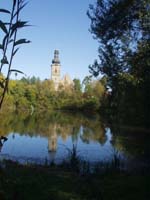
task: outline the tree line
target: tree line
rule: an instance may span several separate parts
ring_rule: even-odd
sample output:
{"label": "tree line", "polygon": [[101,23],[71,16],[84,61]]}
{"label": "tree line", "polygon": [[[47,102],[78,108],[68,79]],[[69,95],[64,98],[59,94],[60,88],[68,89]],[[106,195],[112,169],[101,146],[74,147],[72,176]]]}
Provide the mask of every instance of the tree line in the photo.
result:
{"label": "tree line", "polygon": [[[3,109],[7,109],[20,111],[24,110],[33,111],[52,110],[56,109],[65,110],[75,110],[79,111],[90,112],[88,111],[94,112],[98,111],[101,103],[102,103],[105,90],[105,86],[103,82],[98,80],[93,80],[87,76],[82,82],[78,79],[74,79],[72,85],[60,85],[56,91],[52,80],[43,80],[43,81],[38,78],[34,77],[28,78],[23,77],[22,79],[18,80],[9,80],[9,88],[5,97],[3,105]],[[4,79],[4,77],[1,73],[0,80]]]}

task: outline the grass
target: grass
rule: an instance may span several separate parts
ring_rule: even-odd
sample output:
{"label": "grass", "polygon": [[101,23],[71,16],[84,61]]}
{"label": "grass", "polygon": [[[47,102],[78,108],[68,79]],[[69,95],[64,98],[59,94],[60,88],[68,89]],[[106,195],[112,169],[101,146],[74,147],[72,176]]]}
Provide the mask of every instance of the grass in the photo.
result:
{"label": "grass", "polygon": [[[0,200],[66,200],[135,200],[145,200],[150,199],[150,172],[148,171],[145,173],[141,172],[133,173],[120,170],[109,167],[112,165],[103,166],[96,169],[91,173],[87,169],[89,168],[89,164],[84,162],[85,165],[86,173],[82,173],[76,170],[69,168],[64,165],[57,166],[53,164],[52,166],[45,166],[23,165],[18,164],[11,161],[4,161],[3,165],[0,169]],[[100,169],[105,168],[102,172]]]}
{"label": "grass", "polygon": [[135,200],[145,200],[150,199],[150,194],[149,190],[150,186],[150,170],[145,170],[131,171],[127,171],[123,170],[121,159],[118,152],[114,152],[112,162],[107,163],[101,162],[93,165],[81,159],[77,150],[77,146],[73,145],[72,149],[68,149],[68,159],[61,164],[57,165],[53,162],[51,164],[45,163],[45,165],[39,165],[27,164],[22,165],[15,162],[9,161],[3,161],[0,169],[0,200],[60,200]]}

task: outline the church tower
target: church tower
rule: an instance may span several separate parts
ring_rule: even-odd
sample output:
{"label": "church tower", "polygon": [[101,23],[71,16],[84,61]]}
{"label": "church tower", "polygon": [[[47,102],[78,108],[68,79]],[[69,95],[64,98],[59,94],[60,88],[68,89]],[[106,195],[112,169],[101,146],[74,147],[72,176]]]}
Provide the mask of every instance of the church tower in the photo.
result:
{"label": "church tower", "polygon": [[52,60],[51,71],[51,81],[52,79],[55,85],[55,89],[57,89],[59,85],[60,81],[60,66],[61,68],[59,57],[59,52],[60,51],[56,50],[54,52],[54,59]]}

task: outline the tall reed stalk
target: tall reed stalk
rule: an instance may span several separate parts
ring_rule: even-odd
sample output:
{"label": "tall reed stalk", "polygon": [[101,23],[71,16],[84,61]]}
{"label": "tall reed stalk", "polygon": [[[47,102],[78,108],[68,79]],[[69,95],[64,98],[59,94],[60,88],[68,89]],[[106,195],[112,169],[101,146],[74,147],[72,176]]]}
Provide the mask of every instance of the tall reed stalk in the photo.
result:
{"label": "tall reed stalk", "polygon": [[[16,69],[12,69],[12,66],[13,60],[15,56],[19,49],[19,47],[18,46],[22,44],[29,43],[30,41],[24,38],[18,39],[17,36],[18,30],[27,26],[29,26],[28,23],[28,21],[23,21],[20,19],[20,15],[23,9],[27,4],[28,3],[24,0],[13,0],[12,3],[12,8],[9,10],[0,8],[0,14],[8,15],[8,22],[7,22],[0,20],[0,29],[3,35],[2,41],[1,41],[0,45],[0,49],[2,52],[2,58],[0,64],[0,73],[2,77],[1,76],[0,83],[0,90],[1,88],[0,95],[0,109],[1,109],[4,99],[5,95],[8,90],[8,86],[10,78],[10,76],[12,72],[19,73],[24,73],[21,71]],[[3,71],[3,68],[5,68],[6,74],[5,76],[2,75]]]}

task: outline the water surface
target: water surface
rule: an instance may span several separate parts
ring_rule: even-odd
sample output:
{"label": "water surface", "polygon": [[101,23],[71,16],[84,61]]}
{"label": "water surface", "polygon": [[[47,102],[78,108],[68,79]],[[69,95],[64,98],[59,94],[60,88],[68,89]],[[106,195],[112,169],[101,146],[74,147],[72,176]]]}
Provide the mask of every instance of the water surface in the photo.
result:
{"label": "water surface", "polygon": [[148,143],[149,139],[149,134],[145,135],[144,133],[132,133],[127,129],[121,129],[111,128],[102,123],[99,116],[85,116],[80,114],[70,113],[56,112],[52,113],[35,114],[31,115],[13,113],[0,115],[0,135],[8,137],[8,140],[1,145],[0,159],[9,159],[16,160],[20,162],[26,162],[43,163],[46,161],[53,161],[58,163],[68,158],[68,154],[72,149],[74,145],[80,158],[89,162],[110,161],[112,160],[115,152],[124,160],[131,158],[138,160],[145,159],[149,156],[149,147]]}

